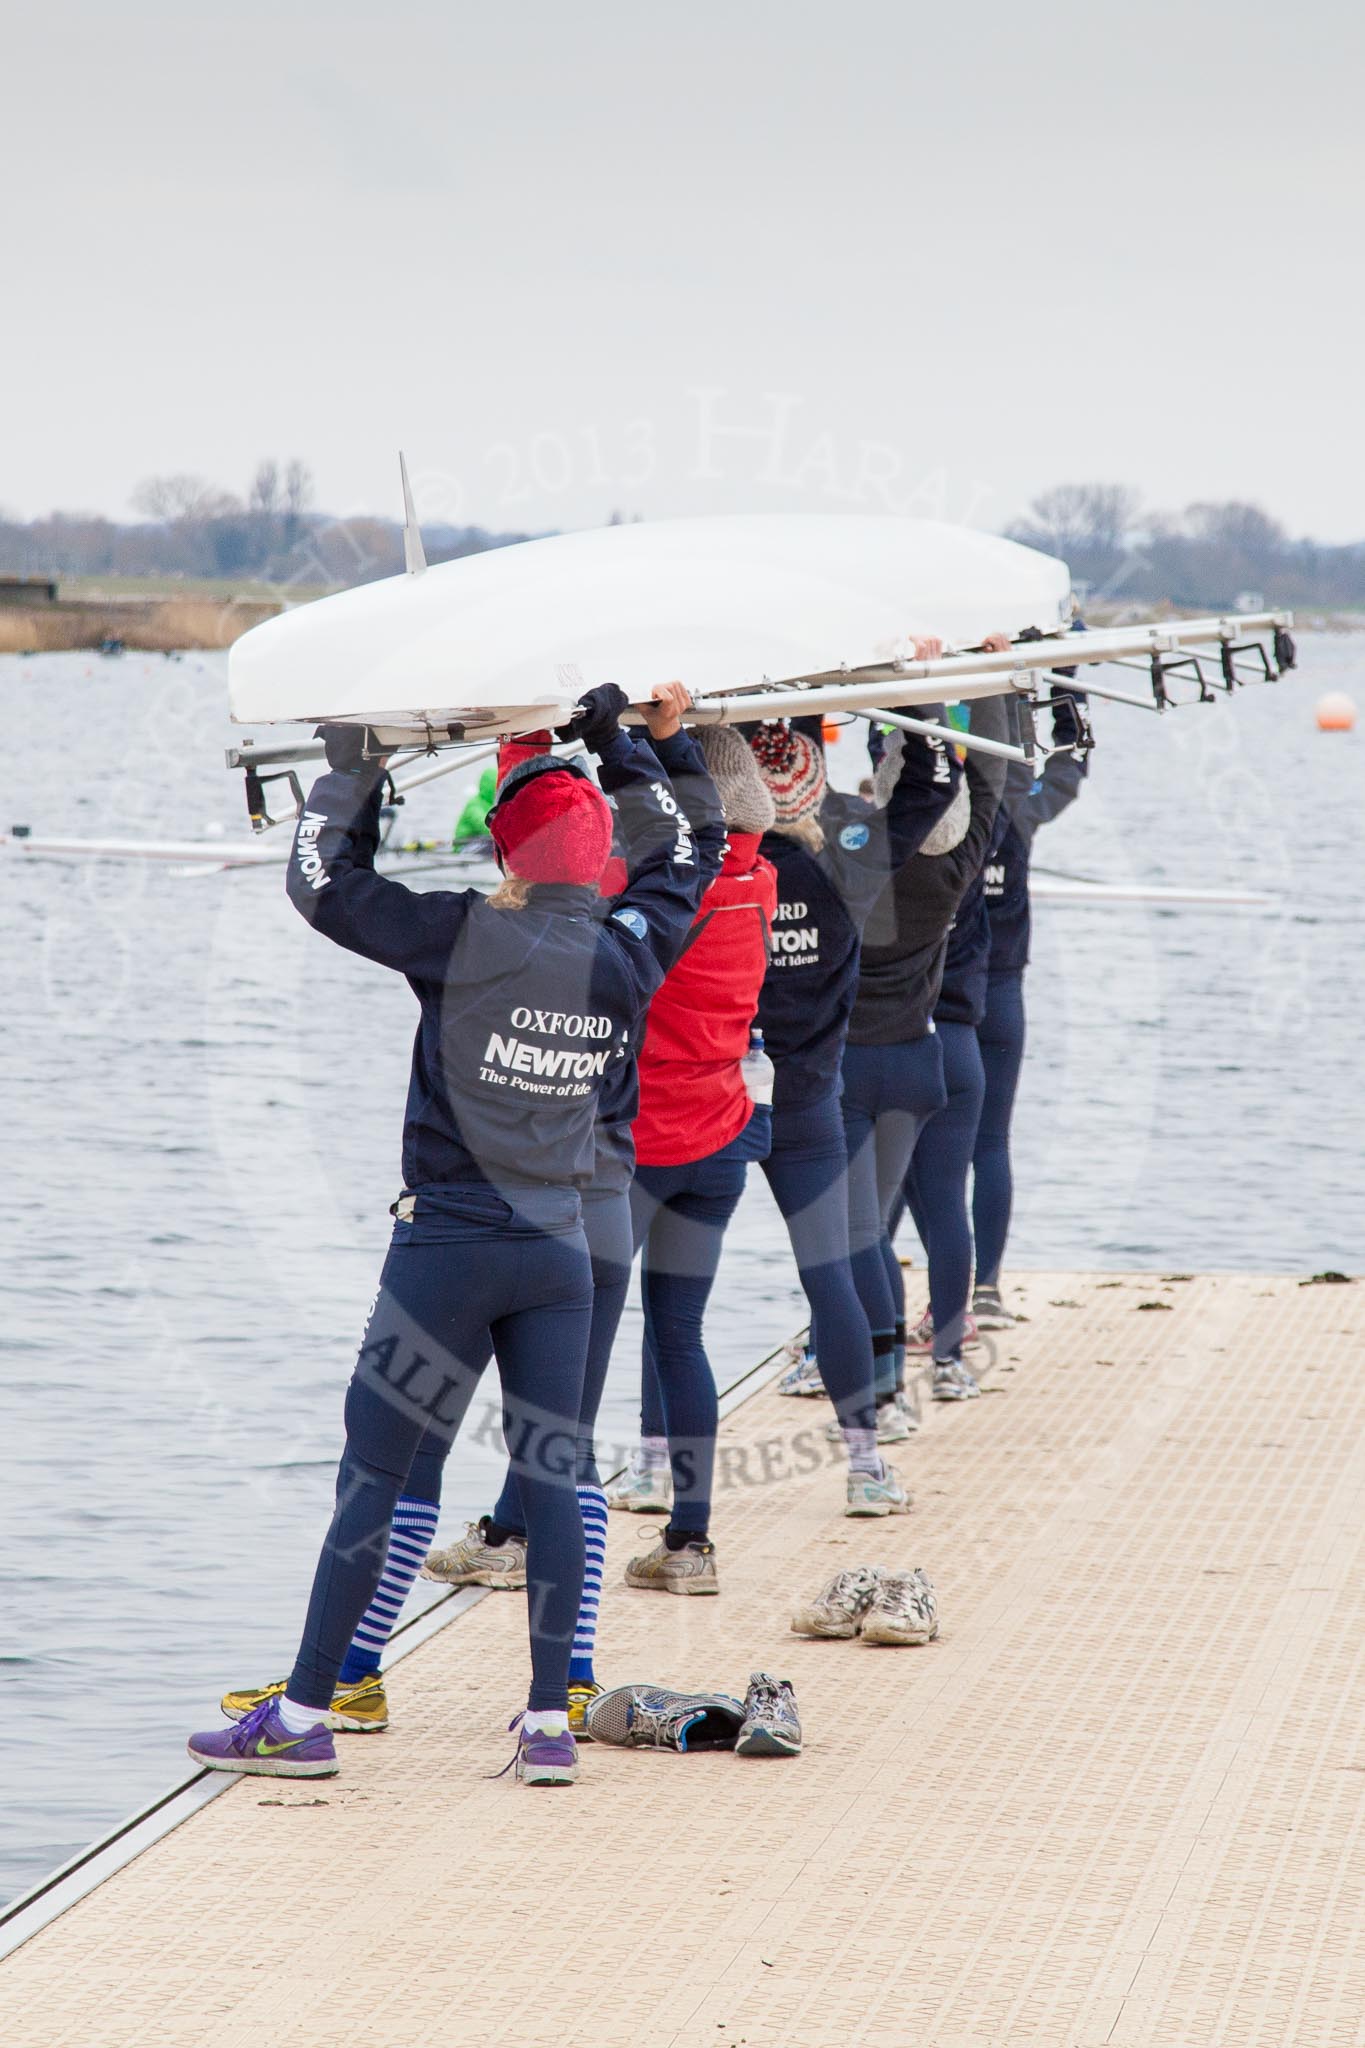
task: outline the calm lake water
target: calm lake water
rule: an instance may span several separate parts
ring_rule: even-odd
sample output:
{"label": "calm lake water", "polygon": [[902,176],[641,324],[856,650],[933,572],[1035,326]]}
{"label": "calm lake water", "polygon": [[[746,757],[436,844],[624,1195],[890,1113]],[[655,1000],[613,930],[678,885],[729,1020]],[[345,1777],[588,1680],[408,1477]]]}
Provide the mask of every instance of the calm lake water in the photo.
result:
{"label": "calm lake water", "polygon": [[[214,1722],[220,1690],[288,1668],[340,1450],[340,1400],[386,1241],[415,1008],[403,982],[316,940],[285,903],[277,870],[185,877],[157,864],[39,862],[0,852],[0,1134],[0,1783],[0,1899],[21,1889],[186,1771],[185,1733]],[[1089,876],[1271,891],[1268,912],[1039,906],[1029,992],[1031,1041],[1016,1131],[1020,1195],[1011,1255],[1016,1266],[1317,1269],[1365,1264],[1361,918],[1365,736],[1319,736],[1312,703],[1328,687],[1365,699],[1365,637],[1304,636],[1300,677],[1166,719],[1101,705],[1091,785],[1077,808],[1038,838],[1038,864]],[[224,773],[224,659],[0,658],[6,758],[0,773],[0,823],[80,836],[244,836],[241,778]],[[758,1179],[733,1227],[712,1315],[713,1353],[724,1384],[804,1320],[780,1223]],[[458,1450],[449,1476],[443,1538],[492,1499],[491,1454]],[[602,1436],[629,1441],[639,1325],[632,1309],[614,1364]],[[447,832],[476,770],[413,797],[407,826]],[[845,784],[865,765],[852,734],[834,752]]]}

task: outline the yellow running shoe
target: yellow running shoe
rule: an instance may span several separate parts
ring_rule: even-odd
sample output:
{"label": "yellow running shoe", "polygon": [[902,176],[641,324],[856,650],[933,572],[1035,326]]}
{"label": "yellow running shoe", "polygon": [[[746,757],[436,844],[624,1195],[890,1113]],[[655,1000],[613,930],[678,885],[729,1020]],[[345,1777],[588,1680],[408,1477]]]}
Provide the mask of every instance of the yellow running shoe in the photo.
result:
{"label": "yellow running shoe", "polygon": [[586,1712],[591,1701],[602,1693],[603,1688],[595,1682],[571,1682],[568,1688],[568,1709],[569,1731],[577,1741],[592,1740],[586,1726]]}
{"label": "yellow running shoe", "polygon": [[[321,1717],[334,1732],[380,1732],[388,1727],[387,1701],[381,1674],[375,1673],[354,1684],[335,1688],[331,1712]],[[285,1693],[286,1681],[279,1681],[258,1689],[245,1689],[227,1693],[221,1700],[221,1709],[230,1720],[239,1721],[264,1702]]]}

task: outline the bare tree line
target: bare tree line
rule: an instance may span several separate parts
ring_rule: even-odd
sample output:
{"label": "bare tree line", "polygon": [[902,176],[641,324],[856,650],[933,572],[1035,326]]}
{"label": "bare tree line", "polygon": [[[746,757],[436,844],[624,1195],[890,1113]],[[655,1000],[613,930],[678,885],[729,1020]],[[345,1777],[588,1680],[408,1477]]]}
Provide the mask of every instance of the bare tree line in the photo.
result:
{"label": "bare tree line", "polygon": [[[124,523],[86,512],[58,512],[26,523],[0,516],[0,574],[135,578],[149,575],[248,579],[295,585],[347,585],[397,573],[403,566],[401,528],[394,520],[360,517],[340,521],[314,510],[314,477],[301,458],[260,460],[244,492],[236,494],[192,473],[146,477],[131,496],[140,521]],[[1064,484],[1042,492],[1007,532],[1013,538],[1065,558],[1077,583],[1099,596],[1222,608],[1253,592],[1269,603],[1365,607],[1365,543],[1335,546],[1290,537],[1282,525],[1256,506],[1236,501],[1192,503],[1179,513],[1145,512],[1135,491],[1113,483]],[[523,540],[526,534],[444,526],[425,529],[429,559],[441,560]]]}
{"label": "bare tree line", "polygon": [[1097,595],[1215,608],[1231,607],[1240,596],[1259,595],[1266,603],[1350,607],[1365,604],[1365,543],[1332,546],[1290,537],[1284,527],[1258,507],[1239,501],[1191,503],[1180,513],[1143,512],[1138,495],[1126,486],[1094,483],[1058,486],[1039,495],[1008,536],[1066,559],[1075,580]]}
{"label": "bare tree line", "polygon": [[[348,585],[396,573],[404,567],[401,528],[396,521],[363,517],[339,521],[312,508],[315,491],[311,470],[301,459],[264,458],[257,465],[246,490],[240,496],[193,472],[146,477],[135,488],[130,503],[144,518],[127,524],[93,513],[58,511],[26,523],[0,515],[0,575],[132,578],[151,576],[250,580],[301,586]],[[423,529],[429,560],[443,560],[524,539],[527,535],[437,525]]]}

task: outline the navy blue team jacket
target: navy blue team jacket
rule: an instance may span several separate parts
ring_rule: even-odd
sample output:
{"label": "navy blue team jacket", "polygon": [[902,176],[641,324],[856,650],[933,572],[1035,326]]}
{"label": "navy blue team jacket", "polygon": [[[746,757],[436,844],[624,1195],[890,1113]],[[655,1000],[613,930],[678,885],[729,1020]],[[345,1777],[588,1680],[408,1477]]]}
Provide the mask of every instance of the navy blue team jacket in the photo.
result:
{"label": "navy blue team jacket", "polygon": [[478,891],[419,893],[374,871],[382,782],[370,773],[331,772],[315,783],[297,827],[285,883],[291,900],[310,923],[341,946],[403,973],[421,1004],[404,1125],[402,1167],[405,1186],[488,1181],[499,1186],[588,1185],[594,1171],[594,1128],[602,1085],[612,1064],[627,1059],[646,1007],[687,935],[724,843],[724,824],[713,786],[703,772],[689,779],[690,819],[652,752],[619,735],[601,752],[600,786],[617,800],[630,877],[624,893],[607,905],[591,886],[536,885],[524,910],[495,910]]}
{"label": "navy blue team jacket", "polygon": [[[968,755],[965,771],[972,804],[966,836],[950,852],[934,855],[918,854],[901,868],[872,910],[864,936],[858,991],[849,1031],[851,1044],[884,1045],[918,1040],[931,1030],[941,990],[950,934],[968,891],[979,875],[991,842],[1005,786],[1005,762],[1001,757],[973,752]],[[970,729],[983,736],[1004,741],[1016,736],[1012,704],[1003,696],[975,699],[970,708]]]}
{"label": "navy blue team jacket", "polygon": [[[945,745],[907,733],[900,773],[884,810],[851,795],[829,790],[819,814],[826,845],[817,855],[780,831],[765,834],[760,848],[777,869],[779,894],[773,933],[773,956],[760,997],[758,1021],[775,1068],[774,1109],[788,1108],[817,1102],[837,1088],[843,1047],[858,988],[861,935],[869,915],[892,875],[917,851],[958,790],[962,770]],[[819,720],[795,721],[800,730],[819,725]],[[940,713],[933,706],[922,715],[931,720]]]}
{"label": "navy blue team jacket", "polygon": [[[1003,809],[1004,827],[984,869],[984,905],[987,915],[986,967],[990,975],[1022,973],[1028,963],[1031,932],[1029,873],[1033,840],[1039,826],[1052,820],[1076,800],[1088,771],[1089,756],[1068,751],[1051,753],[1039,778],[1016,794],[1008,782]],[[1064,699],[1053,703],[1054,744],[1065,749],[1077,735],[1077,724]],[[1084,701],[1082,691],[1073,693]]]}

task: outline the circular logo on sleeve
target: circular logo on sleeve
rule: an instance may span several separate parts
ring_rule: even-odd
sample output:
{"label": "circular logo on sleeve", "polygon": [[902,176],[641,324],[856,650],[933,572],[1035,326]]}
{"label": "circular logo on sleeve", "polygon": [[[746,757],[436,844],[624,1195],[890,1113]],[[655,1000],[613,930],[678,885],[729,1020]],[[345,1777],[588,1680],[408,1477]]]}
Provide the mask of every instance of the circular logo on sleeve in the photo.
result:
{"label": "circular logo on sleeve", "polygon": [[843,828],[839,835],[839,842],[846,850],[855,851],[865,847],[871,837],[869,825],[862,823],[851,823]]}
{"label": "circular logo on sleeve", "polygon": [[622,926],[638,939],[644,940],[648,929],[647,921],[643,914],[634,908],[626,908],[613,913],[612,921]]}

